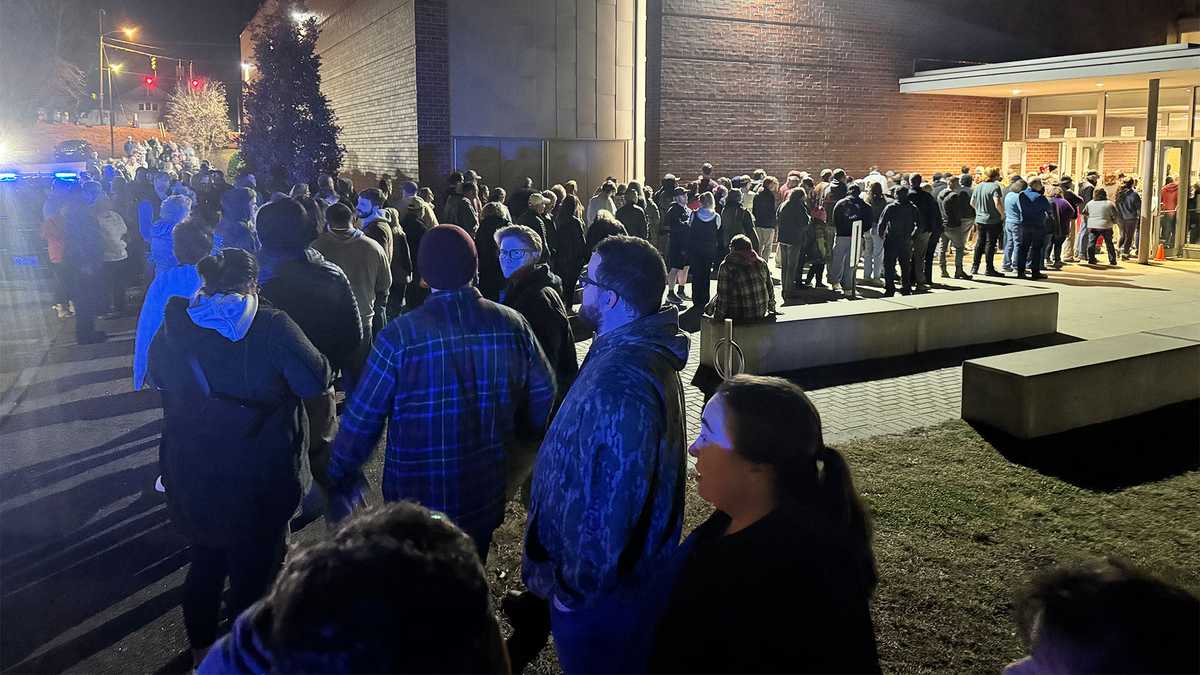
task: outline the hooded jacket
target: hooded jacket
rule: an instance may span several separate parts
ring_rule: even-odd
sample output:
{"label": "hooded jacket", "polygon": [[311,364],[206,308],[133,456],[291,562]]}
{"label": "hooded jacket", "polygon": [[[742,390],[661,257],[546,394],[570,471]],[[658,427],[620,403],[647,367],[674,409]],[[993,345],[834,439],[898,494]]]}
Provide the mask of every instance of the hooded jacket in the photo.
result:
{"label": "hooded jacket", "polygon": [[813,232],[810,215],[806,205],[800,201],[794,201],[788,198],[779,211],[777,241],[785,245],[806,246],[812,240]]}
{"label": "hooded jacket", "polygon": [[759,246],[759,240],[755,229],[755,220],[753,214],[743,206],[741,194],[739,190],[733,190],[728,196],[725,207],[721,211],[721,225],[719,246],[722,251],[727,251],[731,239],[738,234],[743,234],[751,240],[752,247],[757,250]]}
{"label": "hooded jacket", "polygon": [[628,234],[647,240],[648,230],[646,213],[642,207],[636,204],[626,204],[620,207],[614,215],[625,227]]}
{"label": "hooded jacket", "polygon": [[1126,190],[1122,190],[1116,195],[1115,202],[1117,213],[1122,222],[1131,223],[1137,221],[1140,217],[1141,203],[1141,197],[1134,188]]}
{"label": "hooded jacket", "polygon": [[364,335],[361,318],[349,280],[339,267],[325,260],[319,252],[311,248],[288,252],[264,248],[260,257],[260,294],[274,307],[285,312],[303,331],[308,338],[336,369],[354,369],[361,361]]}
{"label": "hooded jacket", "polygon": [[775,195],[773,191],[769,190],[760,190],[754,197],[752,204],[752,209],[756,227],[771,229],[776,227],[776,220],[777,212]]}
{"label": "hooded jacket", "polygon": [[870,206],[858,196],[846,196],[837,202],[831,211],[834,228],[838,237],[852,237],[854,221],[861,221],[863,230],[867,230],[871,227],[872,211]]}
{"label": "hooded jacket", "polygon": [[501,289],[505,287],[505,280],[499,262],[499,252],[495,237],[497,231],[511,224],[499,209],[490,204],[484,208],[484,216],[474,236],[478,260],[478,282],[477,286],[484,297],[495,302],[499,302]]}
{"label": "hooded jacket", "polygon": [[681,532],[685,483],[685,425],[683,391],[679,373],[688,359],[689,337],[679,330],[677,308],[668,307],[597,337],[541,446],[536,463],[526,532],[523,575],[526,586],[538,595],[572,609],[591,606],[603,598],[617,595],[632,596],[653,580],[674,554]]}
{"label": "hooded jacket", "polygon": [[254,254],[258,253],[261,247],[254,224],[248,221],[228,220],[223,215],[214,229],[213,244],[214,252],[224,248],[240,248]]}
{"label": "hooded jacket", "polygon": [[504,293],[503,304],[519,312],[528,322],[555,374],[559,402],[565,396],[578,371],[578,366],[572,329],[562,297],[563,291],[561,278],[551,272],[548,265],[540,263],[516,272],[510,279]]}
{"label": "hooded jacket", "polygon": [[1179,196],[1179,183],[1175,182],[1171,182],[1163,187],[1160,192],[1160,203],[1162,212],[1174,213],[1177,209]]}
{"label": "hooded jacket", "polygon": [[301,399],[323,393],[332,381],[328,363],[284,312],[258,306],[241,339],[231,340],[216,329],[200,327],[189,312],[190,300],[175,297],[167,305],[163,326],[149,348],[156,383],[163,391],[164,417],[159,464],[168,485],[167,501],[172,520],[191,542],[222,549],[285,528],[300,499],[306,443],[304,414]]}
{"label": "hooded jacket", "polygon": [[690,256],[697,256],[696,260],[700,260],[699,256],[704,256],[714,260],[720,260],[723,256],[723,252],[720,248],[720,238],[721,220],[720,216],[715,210],[706,208],[699,208],[692,213],[692,220],[690,226],[690,238],[688,249]]}

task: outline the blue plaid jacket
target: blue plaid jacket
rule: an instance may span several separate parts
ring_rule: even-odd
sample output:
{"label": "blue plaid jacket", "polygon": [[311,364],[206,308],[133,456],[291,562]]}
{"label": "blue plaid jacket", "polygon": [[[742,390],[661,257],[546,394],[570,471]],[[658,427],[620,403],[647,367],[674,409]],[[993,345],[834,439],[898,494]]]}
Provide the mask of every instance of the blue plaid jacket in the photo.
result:
{"label": "blue plaid jacket", "polygon": [[388,419],[387,443],[382,491],[386,501],[409,500],[445,513],[467,532],[491,532],[503,519],[506,484],[506,443],[519,436],[538,437],[543,431],[555,399],[555,378],[529,324],[515,311],[481,297],[473,286],[463,289],[432,294],[419,308],[392,321],[377,337],[363,376],[345,408],[328,471],[333,485],[343,487],[354,482],[361,466],[370,456]]}

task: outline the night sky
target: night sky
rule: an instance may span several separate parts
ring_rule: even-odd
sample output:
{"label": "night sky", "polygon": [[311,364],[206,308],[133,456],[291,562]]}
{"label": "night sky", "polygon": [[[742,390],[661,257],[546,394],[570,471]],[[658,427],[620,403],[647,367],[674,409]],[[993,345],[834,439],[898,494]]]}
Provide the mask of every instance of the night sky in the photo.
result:
{"label": "night sky", "polygon": [[[236,96],[240,70],[238,35],[249,21],[260,4],[260,0],[79,0],[83,12],[89,19],[83,24],[90,27],[90,47],[81,50],[76,58],[83,61],[77,65],[95,71],[97,57],[96,32],[98,28],[98,9],[105,9],[105,30],[110,31],[128,25],[139,27],[133,41],[163,47],[168,54],[193,59],[196,76],[224,81],[230,97]],[[122,62],[133,72],[149,71],[148,58],[139,55],[109,51],[110,58],[115,62]],[[164,81],[174,76],[174,64],[160,57],[158,64],[159,77]]]}

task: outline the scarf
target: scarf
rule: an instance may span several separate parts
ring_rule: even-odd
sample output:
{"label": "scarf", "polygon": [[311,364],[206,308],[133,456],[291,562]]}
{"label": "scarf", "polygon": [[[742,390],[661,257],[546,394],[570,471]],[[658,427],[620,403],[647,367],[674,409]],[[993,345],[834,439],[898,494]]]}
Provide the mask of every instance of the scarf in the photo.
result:
{"label": "scarf", "polygon": [[218,293],[210,295],[202,292],[194,297],[189,304],[188,314],[197,326],[214,330],[230,341],[235,342],[245,337],[252,323],[258,308],[258,296],[253,294]]}

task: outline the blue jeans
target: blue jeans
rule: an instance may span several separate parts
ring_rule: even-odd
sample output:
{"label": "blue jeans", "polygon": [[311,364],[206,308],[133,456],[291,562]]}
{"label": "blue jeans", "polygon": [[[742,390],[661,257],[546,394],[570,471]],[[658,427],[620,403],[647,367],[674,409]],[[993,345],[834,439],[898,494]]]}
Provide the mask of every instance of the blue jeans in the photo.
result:
{"label": "blue jeans", "polygon": [[658,624],[664,610],[671,584],[667,583],[645,584],[637,593],[604,596],[588,607],[564,611],[551,599],[551,628],[560,664],[564,672],[570,675],[578,673],[646,673],[648,668]]}
{"label": "blue jeans", "polygon": [[1015,265],[1016,256],[1020,240],[1020,223],[1005,222],[1004,227],[1005,240],[1004,244],[1002,265],[1003,269],[1008,270],[1012,269]]}

